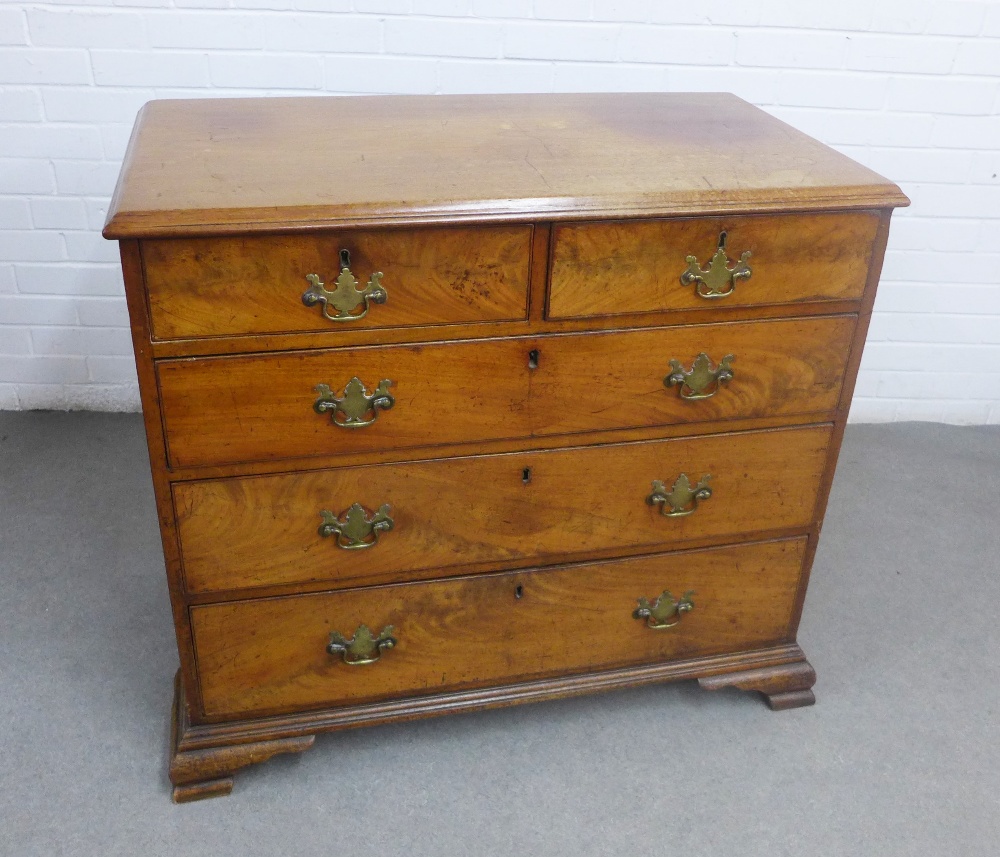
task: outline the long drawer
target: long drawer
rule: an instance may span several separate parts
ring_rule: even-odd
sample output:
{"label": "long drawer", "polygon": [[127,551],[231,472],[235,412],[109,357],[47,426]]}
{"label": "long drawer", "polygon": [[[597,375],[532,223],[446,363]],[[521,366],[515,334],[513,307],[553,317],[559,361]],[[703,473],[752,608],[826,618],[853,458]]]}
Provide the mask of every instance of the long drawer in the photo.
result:
{"label": "long drawer", "polygon": [[[210,717],[277,713],[312,707],[345,705],[388,698],[517,681],[552,675],[760,648],[788,640],[806,541],[799,539],[476,577],[192,607],[190,612],[205,714]],[[645,606],[638,599],[645,599],[650,615],[634,615]]]}
{"label": "long drawer", "polygon": [[[327,330],[366,329],[524,319],[526,315],[532,228],[528,226],[503,227],[329,232],[306,235],[168,239],[143,242],[143,257],[153,337],[160,339]],[[342,264],[347,263],[348,278],[341,284]],[[308,282],[307,275],[317,276],[319,284]]]}
{"label": "long drawer", "polygon": [[765,416],[823,414],[837,407],[856,315],[836,316],[458,342],[158,361],[157,372],[171,465],[200,466],[539,436]]}
{"label": "long drawer", "polygon": [[586,317],[674,310],[858,299],[863,292],[879,220],[874,212],[853,213],[746,216],[559,224],[554,229],[548,312],[550,318]]}
{"label": "long drawer", "polygon": [[[177,483],[173,490],[183,557],[185,584],[190,592],[206,592],[318,581],[344,586],[458,574],[472,565],[543,561],[591,551],[663,548],[691,538],[729,540],[749,533],[805,527],[811,523],[830,436],[830,426],[815,427],[527,453],[476,456],[415,463],[355,467],[282,475]],[[712,496],[676,507],[691,514],[664,515],[676,511],[669,503],[649,503],[657,479],[677,503],[684,497],[671,491],[683,472],[694,487],[705,477]],[[356,503],[357,528],[348,531],[348,514]],[[321,536],[325,512],[337,520]]]}

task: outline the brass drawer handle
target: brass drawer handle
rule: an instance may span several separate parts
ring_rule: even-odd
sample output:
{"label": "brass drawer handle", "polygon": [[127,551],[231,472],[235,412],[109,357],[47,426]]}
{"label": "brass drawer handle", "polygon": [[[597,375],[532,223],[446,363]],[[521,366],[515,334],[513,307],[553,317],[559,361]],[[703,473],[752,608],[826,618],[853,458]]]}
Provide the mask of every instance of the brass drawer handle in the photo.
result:
{"label": "brass drawer handle", "polygon": [[[387,293],[381,282],[382,272],[374,272],[363,290],[357,289],[358,281],[350,270],[350,255],[348,250],[342,249],[340,253],[340,270],[334,290],[327,290],[317,274],[307,274],[305,278],[311,284],[302,296],[302,301],[306,306],[321,305],[323,317],[334,322],[347,322],[360,320],[368,314],[371,303],[384,304],[387,300]],[[355,310],[363,304],[363,310],[357,314]]]}
{"label": "brass drawer handle", "polygon": [[346,550],[357,550],[371,548],[377,543],[379,534],[393,529],[395,523],[389,514],[390,508],[389,504],[384,504],[369,518],[363,506],[355,502],[347,511],[338,517],[328,510],[321,510],[320,514],[323,520],[318,532],[321,537],[336,537],[336,546]]}
{"label": "brass drawer handle", "polygon": [[664,378],[664,386],[678,386],[680,398],[691,400],[707,399],[715,395],[721,386],[733,378],[734,374],[731,364],[736,358],[733,354],[726,355],[716,368],[712,369],[710,357],[703,351],[695,359],[690,370],[686,370],[678,359],[671,359],[669,365],[672,373]]}
{"label": "brass drawer handle", "polygon": [[366,624],[361,624],[350,639],[345,638],[341,633],[334,631],[330,633],[327,651],[330,655],[340,654],[344,662],[349,665],[364,665],[373,663],[379,660],[383,650],[390,650],[397,644],[397,640],[392,636],[395,628],[391,625],[387,625],[376,638]]}
{"label": "brass drawer handle", "polygon": [[681,473],[668,493],[663,482],[657,479],[652,482],[652,492],[646,499],[647,504],[660,506],[661,515],[668,517],[681,517],[689,515],[696,511],[699,500],[706,500],[712,496],[712,490],[709,484],[711,478],[710,474],[703,476],[696,485],[692,486],[689,478],[685,473]]}
{"label": "brass drawer handle", "polygon": [[633,618],[640,619],[645,619],[648,627],[657,630],[672,628],[680,622],[683,614],[692,610],[695,606],[690,597],[694,595],[694,591],[686,591],[680,599],[675,599],[668,589],[661,594],[652,605],[645,597],[638,598],[638,606],[633,613]]}
{"label": "brass drawer handle", "polygon": [[720,235],[716,251],[709,264],[707,269],[702,269],[696,255],[686,256],[688,267],[680,276],[681,283],[686,287],[696,283],[696,291],[699,296],[706,299],[714,299],[726,297],[733,292],[737,281],[749,279],[753,271],[747,263],[751,255],[750,250],[743,252],[739,260],[730,267],[726,251],[727,232],[723,231]]}
{"label": "brass drawer handle", "polygon": [[346,385],[343,397],[336,397],[331,388],[325,384],[319,384],[313,389],[320,395],[313,406],[316,413],[322,414],[331,411],[331,421],[337,426],[352,429],[368,426],[375,422],[379,410],[386,410],[393,407],[395,401],[388,388],[395,382],[386,378],[380,381],[374,393],[369,396],[364,385],[357,376]]}

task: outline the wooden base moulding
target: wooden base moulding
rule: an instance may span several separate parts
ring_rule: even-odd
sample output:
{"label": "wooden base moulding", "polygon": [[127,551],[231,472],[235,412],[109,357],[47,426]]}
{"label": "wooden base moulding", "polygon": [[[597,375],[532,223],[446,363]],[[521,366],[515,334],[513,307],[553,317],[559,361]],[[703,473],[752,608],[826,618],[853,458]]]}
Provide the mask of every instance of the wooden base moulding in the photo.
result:
{"label": "wooden base moulding", "polygon": [[817,676],[798,645],[790,644],[755,652],[617,669],[474,690],[453,692],[277,717],[220,724],[191,725],[180,673],[175,680],[169,772],[175,803],[228,795],[233,789],[233,774],[242,768],[265,761],[279,754],[300,753],[314,746],[316,734],[383,723],[406,721],[445,714],[476,711],[696,677],[702,689],[713,690],[729,686],[760,692],[772,710],[782,710],[815,704],[812,688]]}

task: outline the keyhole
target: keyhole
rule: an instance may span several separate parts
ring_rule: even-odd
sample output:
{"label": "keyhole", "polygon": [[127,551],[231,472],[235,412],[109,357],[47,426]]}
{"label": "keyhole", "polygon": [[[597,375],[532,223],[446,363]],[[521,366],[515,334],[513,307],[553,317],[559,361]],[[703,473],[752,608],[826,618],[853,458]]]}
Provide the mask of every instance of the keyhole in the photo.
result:
{"label": "keyhole", "polygon": [[515,588],[515,599],[521,599],[523,595],[523,586],[519,584]]}
{"label": "keyhole", "polygon": [[718,244],[718,249],[725,250],[727,239],[727,232],[723,230],[720,234]]}
{"label": "keyhole", "polygon": [[340,263],[341,269],[346,269],[350,268],[351,261],[350,258],[350,252],[346,249],[340,249]]}
{"label": "keyhole", "polygon": [[540,354],[538,349],[533,349],[529,351],[528,358],[528,367],[533,370],[538,368]]}
{"label": "keyhole", "polygon": [[530,467],[525,467],[522,472],[522,483],[526,485],[530,483],[532,475],[532,471]]}

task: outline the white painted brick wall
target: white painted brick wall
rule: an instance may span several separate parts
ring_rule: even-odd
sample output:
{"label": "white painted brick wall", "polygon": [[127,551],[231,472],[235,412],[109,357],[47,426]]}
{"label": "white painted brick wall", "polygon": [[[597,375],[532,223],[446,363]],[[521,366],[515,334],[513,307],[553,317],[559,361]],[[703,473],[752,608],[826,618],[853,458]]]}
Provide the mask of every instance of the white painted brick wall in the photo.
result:
{"label": "white painted brick wall", "polygon": [[852,418],[858,420],[930,419],[964,423],[1000,421],[1000,2],[925,0],[700,0],[312,0],[64,0],[0,5],[0,408],[73,407],[131,409],[139,407],[116,247],[98,237],[135,114],[149,98],[336,93],[685,90],[732,91],[899,182],[914,204],[896,215]]}

